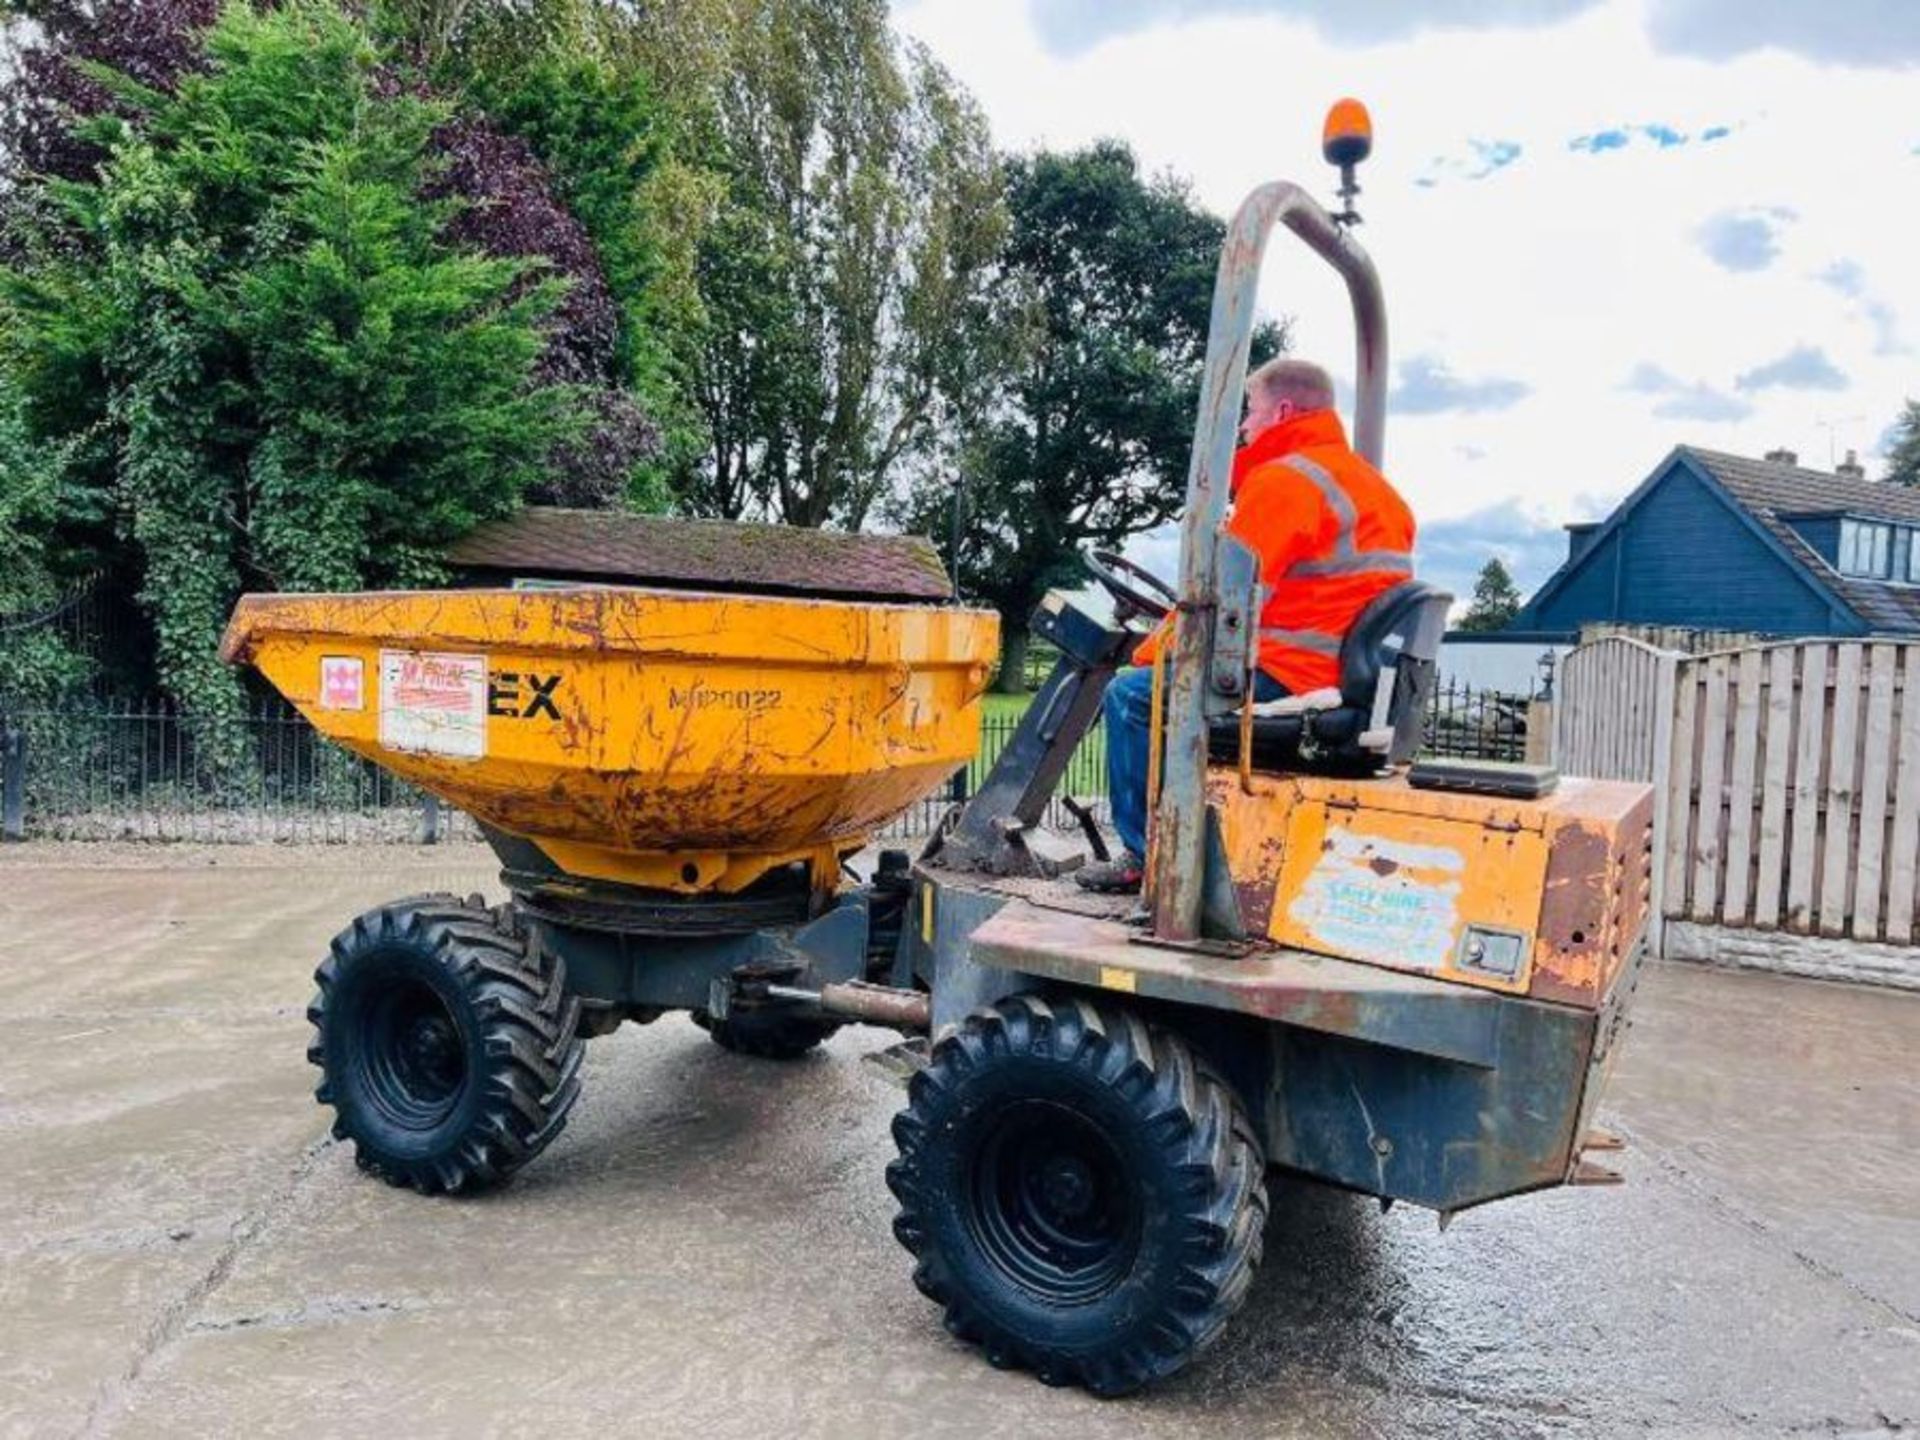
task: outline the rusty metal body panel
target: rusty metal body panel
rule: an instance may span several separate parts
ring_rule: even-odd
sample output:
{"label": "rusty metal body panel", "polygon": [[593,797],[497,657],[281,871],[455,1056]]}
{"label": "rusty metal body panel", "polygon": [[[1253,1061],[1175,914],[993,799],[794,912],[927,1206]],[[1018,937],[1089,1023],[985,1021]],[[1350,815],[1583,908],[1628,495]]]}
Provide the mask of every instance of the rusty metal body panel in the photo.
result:
{"label": "rusty metal body panel", "polygon": [[1265,947],[1235,959],[1148,943],[1137,927],[1014,900],[971,934],[973,954],[980,963],[1052,980],[1176,1003],[1231,1010],[1253,1017],[1482,1067],[1495,1063],[1499,998],[1486,992],[1294,949]]}
{"label": "rusty metal body panel", "polygon": [[[1271,1162],[1342,1186],[1451,1212],[1512,1194],[1594,1177],[1580,1155],[1625,1019],[1645,932],[1651,855],[1651,799],[1647,786],[1571,780],[1538,801],[1412,788],[1399,776],[1352,779],[1214,771],[1208,786],[1243,941],[1173,942],[1033,883],[1018,892],[981,884],[999,902],[965,939],[976,991],[1064,985],[1122,993],[1179,1028],[1252,1096]],[[954,972],[950,957],[931,973]],[[950,879],[939,903],[952,906]]]}
{"label": "rusty metal body panel", "polygon": [[[984,885],[966,903],[971,919],[985,898],[994,912],[968,934],[966,964],[943,955],[935,971],[977,970],[970,987],[989,996],[1037,986],[1072,986],[1118,993],[1184,1031],[1248,1096],[1272,1163],[1339,1186],[1448,1212],[1570,1181],[1580,1165],[1581,1139],[1605,1078],[1605,1060],[1624,1023],[1625,990],[1600,1012],[1264,943],[1236,959],[1158,943],[1136,926],[1058,906],[1030,889],[1023,898]],[[956,882],[941,883],[940,906],[954,908]]]}
{"label": "rusty metal body panel", "polygon": [[563,872],[680,893],[739,890],[776,866],[807,860],[828,885],[838,879],[838,856],[942,782],[977,750],[980,700],[998,651],[998,616],[977,610],[586,587],[571,589],[246,596],[237,607],[221,649],[228,661],[253,664],[327,736],[508,834],[532,840]]}
{"label": "rusty metal body panel", "polygon": [[[1000,979],[973,983],[988,994],[1035,985],[1064,985],[1116,992],[1163,1013],[1248,1092],[1272,1163],[1342,1186],[1447,1212],[1568,1181],[1578,1163],[1582,1122],[1602,1081],[1594,1049],[1601,1022],[1594,1012],[1284,947],[1259,946],[1237,960],[1156,943],[1135,926],[988,890],[1000,903],[991,917],[970,931],[970,962]],[[1196,1007],[1258,1022],[1251,1044],[1244,1029],[1194,1019]],[[950,881],[939,902],[951,908],[955,899]]]}
{"label": "rusty metal body panel", "polygon": [[[1255,775],[1247,782],[1222,769],[1211,776],[1210,794],[1221,816],[1228,862],[1246,931],[1289,946],[1588,1009],[1602,1005],[1647,922],[1650,890],[1652,804],[1648,786],[1565,779],[1554,793],[1534,801],[1413,788],[1401,777],[1349,780],[1301,775]],[[1473,944],[1513,946],[1508,963],[1492,967],[1469,953]]]}

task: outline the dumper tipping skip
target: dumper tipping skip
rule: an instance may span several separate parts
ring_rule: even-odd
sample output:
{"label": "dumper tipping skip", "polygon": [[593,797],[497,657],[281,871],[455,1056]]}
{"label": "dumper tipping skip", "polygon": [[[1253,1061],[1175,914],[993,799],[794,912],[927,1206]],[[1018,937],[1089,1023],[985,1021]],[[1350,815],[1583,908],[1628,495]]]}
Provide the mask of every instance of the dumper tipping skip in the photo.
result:
{"label": "dumper tipping skip", "polygon": [[222,654],[255,666],[330,738],[445,798],[498,830],[533,841],[560,870],[586,877],[677,891],[736,891],[792,860],[814,861],[836,880],[839,853],[860,848],[869,832],[932,791],[975,752],[978,704],[998,648],[997,616],[968,609],[604,588],[245,597],[233,616]]}

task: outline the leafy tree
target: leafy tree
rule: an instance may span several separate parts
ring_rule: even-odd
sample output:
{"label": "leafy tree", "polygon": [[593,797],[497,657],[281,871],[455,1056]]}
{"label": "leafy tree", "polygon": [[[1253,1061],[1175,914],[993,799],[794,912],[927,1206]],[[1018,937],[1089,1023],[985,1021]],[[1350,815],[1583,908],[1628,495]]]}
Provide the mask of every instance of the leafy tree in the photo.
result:
{"label": "leafy tree", "polygon": [[1885,481],[1910,487],[1920,487],[1920,401],[1908,400],[1891,430]]}
{"label": "leafy tree", "polygon": [[[704,447],[698,415],[688,401],[674,337],[689,332],[699,319],[692,237],[711,204],[711,181],[673,160],[670,117],[642,62],[630,55],[614,59],[590,53],[593,40],[604,42],[615,18],[591,9],[571,26],[524,21],[536,33],[511,46],[476,45],[449,58],[440,73],[487,113],[488,121],[524,143],[543,165],[550,191],[589,242],[598,267],[593,280],[609,304],[609,343],[598,369],[632,397],[627,406],[649,422],[644,460],[651,479],[692,461]],[[457,72],[454,60],[471,67],[484,58],[486,65]],[[587,290],[568,296],[570,309]]]}
{"label": "leafy tree", "polygon": [[1004,233],[998,179],[985,122],[971,99],[923,49],[897,44],[888,27],[886,0],[679,0],[656,8],[723,30],[724,66],[658,21],[664,71],[695,90],[688,100],[690,141],[721,177],[725,189],[697,244],[701,317],[685,366],[708,433],[707,451],[682,479],[685,504],[702,514],[761,514],[795,524],[860,526],[903,469],[939,449],[979,372],[974,359],[987,322],[987,270]]}
{"label": "leafy tree", "polygon": [[137,555],[163,684],[202,717],[234,714],[241,697],[212,648],[235,592],[244,587],[324,589],[421,580],[439,546],[483,518],[502,513],[542,477],[545,458],[583,427],[577,390],[535,376],[561,286],[521,261],[478,255],[449,241],[460,204],[430,197],[436,132],[448,123],[447,108],[391,81],[363,30],[330,0],[290,0],[261,14],[232,3],[206,35],[205,69],[183,74],[171,96],[103,76],[138,122],[103,116],[85,131],[106,153],[94,181],[56,185],[62,229],[30,235],[0,294],[0,366],[17,379],[34,436],[73,447],[64,481],[80,511],[110,515]]}
{"label": "leafy tree", "polygon": [[[959,459],[968,513],[959,562],[966,590],[995,604],[1003,618],[1002,689],[1021,688],[1030,614],[1050,587],[1082,576],[1077,554],[1084,545],[1113,546],[1178,514],[1184,499],[1223,223],[1197,207],[1185,185],[1170,177],[1143,178],[1131,149],[1115,140],[1070,153],[1041,152],[1005,162],[1011,231],[990,286],[999,299],[1006,346],[995,387],[970,426]],[[916,491],[909,522],[936,531],[951,501],[949,486],[935,479]],[[1276,351],[1284,337],[1269,325],[1255,337],[1255,361]]]}
{"label": "leafy tree", "polygon": [[1495,555],[1488,560],[1479,573],[1468,610],[1458,626],[1461,631],[1479,633],[1498,631],[1506,627],[1518,613],[1522,604],[1522,597],[1509,572],[1499,557]]}
{"label": "leafy tree", "polygon": [[[587,431],[556,446],[526,497],[532,501],[598,508],[621,505],[636,494],[649,495],[643,473],[661,449],[659,430],[620,373],[621,314],[588,229],[556,197],[544,165],[527,142],[475,117],[459,117],[437,126],[432,141],[440,161],[427,181],[427,196],[457,200],[444,234],[455,242],[490,255],[543,262],[520,283],[532,286],[543,271],[567,282],[558,304],[541,324],[547,340],[532,375],[537,384],[571,384],[590,393]],[[660,508],[663,493],[647,508]]]}
{"label": "leafy tree", "polygon": [[[553,449],[541,481],[527,498],[548,503],[601,506],[637,499],[655,509],[664,504],[662,438],[655,416],[675,410],[675,389],[665,382],[639,387],[616,351],[621,310],[596,250],[600,240],[558,198],[541,154],[482,117],[454,112],[434,129],[428,195],[461,202],[450,212],[449,237],[459,244],[499,257],[534,261],[567,283],[559,304],[542,324],[548,340],[534,379],[591,388],[589,431]],[[27,48],[15,81],[0,88],[0,149],[19,154],[27,177],[90,178],[103,152],[97,141],[73,129],[71,117],[113,113],[138,121],[139,109],[118,98],[102,67],[152,89],[170,93],[181,76],[205,64],[202,32],[218,13],[218,0],[27,0],[23,10],[39,12],[40,42]],[[460,20],[468,30],[499,41],[482,47],[501,77],[517,77],[540,69],[542,50],[528,54],[520,41],[546,34],[569,55],[572,36],[559,34],[555,21],[564,4],[543,18],[540,8],[456,5],[446,14],[396,1],[378,11],[395,44],[379,61],[379,85],[427,93],[405,57],[427,53],[441,26]],[[519,99],[524,113],[588,115],[609,145],[646,128],[635,104],[594,107],[592,85],[570,72]],[[0,238],[46,207],[44,189],[29,182],[0,195]],[[457,98],[467,76],[449,65],[437,76]]]}
{"label": "leafy tree", "polygon": [[0,153],[15,177],[49,175],[71,180],[90,179],[105,152],[94,140],[76,131],[71,120],[116,109],[125,114],[96,68],[103,67],[151,90],[170,91],[179,77],[201,63],[201,32],[216,19],[220,0],[7,0],[0,4],[0,18],[12,20],[7,39],[32,32],[37,43],[22,47],[12,66],[0,65]]}
{"label": "leafy tree", "polygon": [[59,587],[48,563],[46,538],[56,514],[60,455],[33,440],[25,420],[21,395],[0,375],[0,710],[11,704],[44,699],[80,677],[84,666],[46,625],[38,622],[59,600]]}

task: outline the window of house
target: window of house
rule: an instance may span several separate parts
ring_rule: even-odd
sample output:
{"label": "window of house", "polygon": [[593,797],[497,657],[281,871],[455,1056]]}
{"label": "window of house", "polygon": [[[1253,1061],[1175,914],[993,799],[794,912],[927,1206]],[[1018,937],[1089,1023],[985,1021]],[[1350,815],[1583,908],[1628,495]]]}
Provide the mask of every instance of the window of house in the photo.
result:
{"label": "window of house", "polygon": [[[1841,520],[1838,568],[1842,574],[1871,578],[1888,578],[1892,573],[1894,526],[1854,520]],[[1910,550],[1912,532],[1902,532],[1902,537]],[[1910,572],[1903,567],[1902,579]]]}

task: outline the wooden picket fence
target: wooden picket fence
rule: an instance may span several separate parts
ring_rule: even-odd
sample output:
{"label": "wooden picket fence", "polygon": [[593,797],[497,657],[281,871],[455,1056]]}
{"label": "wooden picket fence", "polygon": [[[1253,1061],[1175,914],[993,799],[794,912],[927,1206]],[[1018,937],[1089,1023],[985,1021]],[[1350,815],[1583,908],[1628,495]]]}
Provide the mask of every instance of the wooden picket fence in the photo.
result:
{"label": "wooden picket fence", "polygon": [[1666,731],[1662,719],[1671,713],[1676,667],[1682,656],[1628,637],[1612,636],[1582,645],[1569,653],[1559,666],[1553,754],[1562,771],[1589,778],[1653,781],[1658,765],[1658,737]]}
{"label": "wooden picket fence", "polygon": [[1564,773],[1649,781],[1656,786],[1656,890],[1662,917],[1714,925],[1910,945],[1917,939],[1916,869],[1920,859],[1920,643],[1808,640],[1689,657],[1613,637],[1573,652],[1563,668],[1555,756]]}

